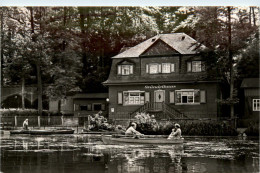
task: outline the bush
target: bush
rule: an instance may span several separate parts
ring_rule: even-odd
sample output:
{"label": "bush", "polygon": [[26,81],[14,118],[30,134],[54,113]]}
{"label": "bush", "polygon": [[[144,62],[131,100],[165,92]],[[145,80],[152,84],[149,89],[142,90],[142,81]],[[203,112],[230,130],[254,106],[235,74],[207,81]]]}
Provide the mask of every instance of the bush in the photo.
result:
{"label": "bush", "polygon": [[[0,111],[1,115],[6,117],[23,116],[39,116],[38,111],[39,110],[33,109],[1,109]],[[54,116],[59,116],[63,115],[61,113],[53,112],[47,110],[43,110],[42,115],[43,116],[49,116],[47,115]]]}
{"label": "bush", "polygon": [[[183,135],[187,135],[206,136],[234,136],[238,135],[238,133],[235,128],[234,130],[229,124],[222,122],[187,122],[181,121],[183,122],[179,122],[182,132]],[[144,134],[149,135],[169,135],[174,127],[175,122],[169,121],[157,123],[153,115],[149,116],[151,115],[144,113],[138,113],[135,117],[135,121],[137,125],[137,130]]]}
{"label": "bush", "polygon": [[257,122],[252,124],[246,129],[245,134],[248,136],[259,136],[259,122]]}
{"label": "bush", "polygon": [[103,116],[99,114],[95,114],[93,115],[89,115],[90,122],[90,126],[88,130],[95,131],[102,130],[106,130],[111,131],[115,129],[115,127],[109,123],[108,123],[107,119]]}

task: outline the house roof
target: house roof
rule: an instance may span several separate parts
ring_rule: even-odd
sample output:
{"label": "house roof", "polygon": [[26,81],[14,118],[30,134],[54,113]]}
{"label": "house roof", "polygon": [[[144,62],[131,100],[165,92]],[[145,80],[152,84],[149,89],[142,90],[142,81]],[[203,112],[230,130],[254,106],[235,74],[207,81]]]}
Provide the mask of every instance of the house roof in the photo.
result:
{"label": "house roof", "polygon": [[[157,35],[139,44],[124,51],[113,57],[111,58],[123,58],[138,57],[141,55],[158,40],[160,39],[161,40],[167,44],[172,48],[181,54],[197,54],[198,49],[196,49],[200,43],[195,40],[186,34],[184,33],[173,33],[171,34],[163,34]],[[201,44],[199,48],[200,50],[206,48],[205,46]]]}
{"label": "house roof", "polygon": [[260,87],[259,84],[259,78],[247,78],[243,79],[241,86],[241,88],[259,88]]}
{"label": "house roof", "polygon": [[77,99],[81,98],[96,99],[104,99],[108,98],[108,93],[78,93],[80,94],[76,94],[71,98]]}

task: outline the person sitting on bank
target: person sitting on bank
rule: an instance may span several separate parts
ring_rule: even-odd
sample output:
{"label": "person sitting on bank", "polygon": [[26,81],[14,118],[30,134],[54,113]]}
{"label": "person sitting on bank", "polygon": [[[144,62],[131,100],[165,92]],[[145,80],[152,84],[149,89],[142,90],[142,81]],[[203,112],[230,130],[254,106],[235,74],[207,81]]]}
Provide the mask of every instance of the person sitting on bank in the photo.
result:
{"label": "person sitting on bank", "polygon": [[126,130],[125,135],[133,135],[133,138],[140,138],[138,137],[142,136],[144,135],[136,130],[137,124],[136,123],[132,123],[130,127]]}
{"label": "person sitting on bank", "polygon": [[28,130],[28,119],[25,119],[24,123],[23,121],[23,128],[24,130]]}
{"label": "person sitting on bank", "polygon": [[180,125],[179,124],[175,124],[175,128],[172,129],[172,133],[169,135],[167,139],[181,139],[182,138],[181,133]]}

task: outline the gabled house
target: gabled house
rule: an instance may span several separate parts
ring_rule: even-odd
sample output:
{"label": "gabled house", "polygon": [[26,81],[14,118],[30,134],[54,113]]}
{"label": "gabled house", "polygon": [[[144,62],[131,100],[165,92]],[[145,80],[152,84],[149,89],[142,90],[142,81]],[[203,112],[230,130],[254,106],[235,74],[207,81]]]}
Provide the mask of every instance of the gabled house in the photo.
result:
{"label": "gabled house", "polygon": [[215,100],[219,97],[218,90],[218,80],[206,80],[202,78],[206,73],[205,63],[199,52],[207,48],[203,45],[200,45],[197,41],[184,33],[174,33],[172,34],[161,34],[153,37],[112,57],[112,64],[109,77],[103,84],[109,86],[109,118],[115,119],[132,118],[136,112],[147,112],[156,116],[156,118],[177,118],[188,117],[193,118],[212,117],[217,117],[218,111],[218,106]]}

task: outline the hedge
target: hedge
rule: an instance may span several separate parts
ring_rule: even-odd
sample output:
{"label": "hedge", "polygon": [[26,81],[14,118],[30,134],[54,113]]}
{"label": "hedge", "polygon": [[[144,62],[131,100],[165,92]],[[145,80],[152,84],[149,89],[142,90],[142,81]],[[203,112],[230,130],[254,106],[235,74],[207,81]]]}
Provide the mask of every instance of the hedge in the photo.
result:
{"label": "hedge", "polygon": [[[234,136],[238,135],[238,132],[227,123],[221,121],[207,122],[188,122],[183,121],[179,122],[182,131],[182,135],[211,136]],[[135,121],[137,125],[137,130],[144,134],[149,135],[169,135],[174,127],[175,122],[170,121],[158,123],[154,118],[154,117],[144,113],[138,113],[135,117]]]}

